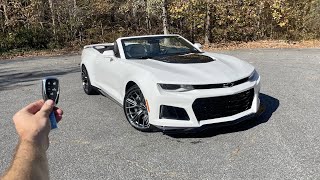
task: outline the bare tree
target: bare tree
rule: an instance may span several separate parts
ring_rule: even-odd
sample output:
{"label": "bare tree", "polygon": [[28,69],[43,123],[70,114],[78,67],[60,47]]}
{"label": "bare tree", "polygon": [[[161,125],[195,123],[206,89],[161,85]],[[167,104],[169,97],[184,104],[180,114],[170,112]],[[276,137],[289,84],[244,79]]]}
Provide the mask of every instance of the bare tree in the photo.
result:
{"label": "bare tree", "polygon": [[210,42],[211,38],[211,9],[210,0],[207,0],[207,6],[206,19],[205,34],[205,44],[208,44],[212,42]]}
{"label": "bare tree", "polygon": [[72,38],[75,38],[77,33],[77,27],[78,21],[77,23],[78,18],[77,17],[77,0],[73,0],[71,3],[73,4],[73,6],[72,10],[70,14],[70,19],[71,19],[70,23],[70,27],[71,33]]}
{"label": "bare tree", "polygon": [[150,13],[151,15],[150,8],[151,8],[150,5],[150,0],[145,0],[144,3],[145,3],[146,11],[146,29],[149,31],[151,28]]}
{"label": "bare tree", "polygon": [[55,16],[54,7],[53,0],[48,0],[51,14],[51,18],[52,24],[53,34],[56,39],[56,29]]}
{"label": "bare tree", "polygon": [[169,34],[168,27],[168,23],[167,8],[168,4],[167,0],[163,0],[162,5],[162,9],[163,13],[162,11],[163,25],[163,30],[164,34]]}
{"label": "bare tree", "polygon": [[77,16],[77,0],[73,0],[73,17],[76,18]]}
{"label": "bare tree", "polygon": [[2,0],[2,3],[1,3],[3,11],[4,18],[4,22],[5,26],[8,25],[9,21],[7,10],[7,0]]}

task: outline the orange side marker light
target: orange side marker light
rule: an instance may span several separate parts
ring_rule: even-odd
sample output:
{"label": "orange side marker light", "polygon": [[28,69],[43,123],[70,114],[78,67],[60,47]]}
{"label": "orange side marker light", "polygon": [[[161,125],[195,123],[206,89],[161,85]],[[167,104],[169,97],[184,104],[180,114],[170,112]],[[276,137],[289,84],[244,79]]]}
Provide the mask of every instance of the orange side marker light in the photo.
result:
{"label": "orange side marker light", "polygon": [[150,110],[149,105],[147,99],[146,101],[145,99],[146,105],[148,112],[150,112]]}

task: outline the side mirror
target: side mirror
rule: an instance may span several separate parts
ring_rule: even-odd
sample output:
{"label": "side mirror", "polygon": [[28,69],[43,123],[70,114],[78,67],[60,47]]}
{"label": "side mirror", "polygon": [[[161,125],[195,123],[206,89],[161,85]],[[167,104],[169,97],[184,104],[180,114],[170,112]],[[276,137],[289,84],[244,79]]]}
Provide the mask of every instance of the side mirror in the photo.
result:
{"label": "side mirror", "polygon": [[199,49],[203,48],[201,47],[203,46],[199,43],[195,43],[194,46]]}
{"label": "side mirror", "polygon": [[103,55],[108,56],[115,56],[113,50],[107,50],[103,52]]}

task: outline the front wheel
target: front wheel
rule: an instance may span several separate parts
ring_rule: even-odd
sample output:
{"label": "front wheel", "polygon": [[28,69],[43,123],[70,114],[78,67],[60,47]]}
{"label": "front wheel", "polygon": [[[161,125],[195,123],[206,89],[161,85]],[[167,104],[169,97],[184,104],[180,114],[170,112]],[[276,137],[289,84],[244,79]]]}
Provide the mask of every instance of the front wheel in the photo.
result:
{"label": "front wheel", "polygon": [[148,108],[147,108],[145,99],[141,91],[137,85],[133,85],[135,86],[130,87],[126,93],[124,100],[123,106],[125,115],[127,119],[131,126],[132,126],[136,129],[145,132],[149,132],[154,130],[154,128],[149,122]]}

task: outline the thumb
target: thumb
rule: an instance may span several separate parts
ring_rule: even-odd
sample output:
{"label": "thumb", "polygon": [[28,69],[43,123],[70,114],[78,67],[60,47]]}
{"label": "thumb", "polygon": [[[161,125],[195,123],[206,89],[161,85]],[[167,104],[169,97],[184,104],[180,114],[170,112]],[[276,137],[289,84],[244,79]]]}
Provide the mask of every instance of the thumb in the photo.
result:
{"label": "thumb", "polygon": [[44,114],[46,116],[50,116],[48,115],[52,112],[54,105],[54,101],[50,99],[45,102],[40,110],[40,112]]}

